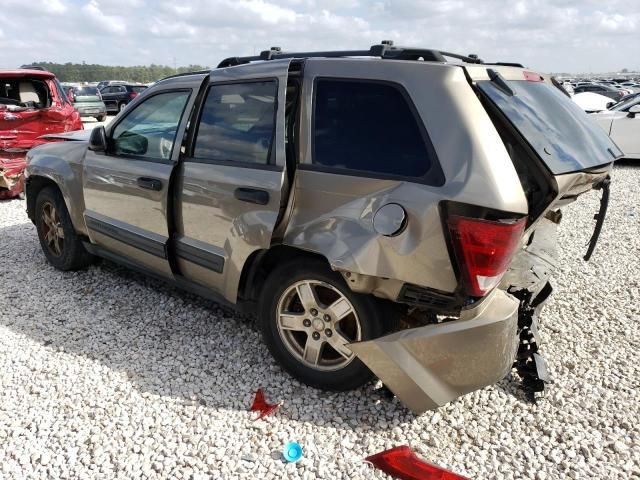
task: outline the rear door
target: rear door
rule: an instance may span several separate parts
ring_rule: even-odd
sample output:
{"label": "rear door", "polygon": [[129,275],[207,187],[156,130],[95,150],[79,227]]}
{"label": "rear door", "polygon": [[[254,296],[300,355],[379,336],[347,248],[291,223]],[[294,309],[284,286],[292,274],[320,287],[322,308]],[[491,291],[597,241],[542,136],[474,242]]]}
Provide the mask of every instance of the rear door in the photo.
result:
{"label": "rear door", "polygon": [[235,301],[242,268],[253,252],[270,247],[272,235],[287,196],[285,149],[285,107],[289,60],[214,70],[211,75],[187,152],[181,163],[176,186],[176,245],[177,264],[181,274],[189,280],[214,290],[231,302]]}
{"label": "rear door", "polygon": [[163,276],[172,277],[172,272],[168,261],[167,246],[169,235],[167,213],[170,207],[170,180],[179,156],[180,144],[196,94],[202,80],[201,76],[196,78],[187,77],[164,88],[158,88],[120,117],[114,125],[109,127],[107,153],[88,151],[84,162],[84,176],[83,181],[85,208],[84,216],[91,241],[104,249]]}

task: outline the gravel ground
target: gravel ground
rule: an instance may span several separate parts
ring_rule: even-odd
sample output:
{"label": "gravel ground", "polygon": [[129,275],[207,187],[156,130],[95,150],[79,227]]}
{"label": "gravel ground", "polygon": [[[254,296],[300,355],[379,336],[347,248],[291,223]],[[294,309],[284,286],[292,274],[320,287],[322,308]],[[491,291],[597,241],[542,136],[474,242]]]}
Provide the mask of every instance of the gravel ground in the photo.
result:
{"label": "gravel ground", "polygon": [[[217,306],[106,262],[77,273],[60,273],[45,263],[34,229],[25,215],[23,200],[0,202],[0,478],[320,478],[331,479],[384,478],[382,474],[361,461],[364,456],[401,444],[410,444],[424,459],[474,478],[640,478],[640,418],[638,353],[640,316],[640,166],[627,165],[615,168],[610,213],[593,260],[586,265],[581,259],[591,232],[598,201],[595,194],[566,210],[560,238],[563,254],[555,285],[556,291],[543,316],[544,352],[555,383],[537,406],[525,403],[512,380],[508,379],[416,418],[397,402],[367,388],[344,394],[322,393],[291,380],[270,358],[253,323]],[[269,399],[285,402],[274,416],[255,423],[247,411],[256,388],[263,386]],[[285,464],[278,456],[284,442],[297,439],[306,451],[298,464]]]}

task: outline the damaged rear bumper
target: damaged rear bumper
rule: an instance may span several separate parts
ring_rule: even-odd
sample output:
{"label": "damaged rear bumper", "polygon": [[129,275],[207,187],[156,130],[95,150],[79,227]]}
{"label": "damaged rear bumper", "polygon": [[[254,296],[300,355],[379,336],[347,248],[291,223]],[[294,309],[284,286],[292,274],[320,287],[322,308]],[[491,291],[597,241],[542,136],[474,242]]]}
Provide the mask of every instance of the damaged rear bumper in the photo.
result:
{"label": "damaged rear bumper", "polygon": [[416,414],[441,406],[462,395],[492,384],[505,377],[513,366],[518,346],[518,316],[519,300],[501,290],[496,290],[477,307],[462,312],[459,320],[400,331],[374,340],[350,344],[350,348],[397,397]]}

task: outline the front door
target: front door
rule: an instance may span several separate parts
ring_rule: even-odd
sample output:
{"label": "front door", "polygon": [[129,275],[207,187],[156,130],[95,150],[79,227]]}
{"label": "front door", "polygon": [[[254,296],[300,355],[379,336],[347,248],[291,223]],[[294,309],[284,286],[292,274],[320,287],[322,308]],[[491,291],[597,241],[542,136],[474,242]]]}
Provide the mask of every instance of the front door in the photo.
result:
{"label": "front door", "polygon": [[179,145],[176,139],[182,138],[188,115],[196,94],[191,88],[181,88],[177,90],[157,90],[135,106],[107,130],[108,146],[106,153],[88,151],[85,159],[83,184],[85,204],[84,216],[91,241],[109,251],[123,257],[132,262],[167,277],[172,275],[167,253],[169,185],[171,175],[179,155]]}
{"label": "front door", "polygon": [[287,193],[285,169],[285,103],[289,60],[265,62],[261,65],[240,66],[228,69],[219,69],[212,72],[187,154],[181,163],[177,177],[176,196],[176,250],[178,268],[185,278],[222,294],[228,301],[235,302],[242,268],[252,253],[268,248]]}

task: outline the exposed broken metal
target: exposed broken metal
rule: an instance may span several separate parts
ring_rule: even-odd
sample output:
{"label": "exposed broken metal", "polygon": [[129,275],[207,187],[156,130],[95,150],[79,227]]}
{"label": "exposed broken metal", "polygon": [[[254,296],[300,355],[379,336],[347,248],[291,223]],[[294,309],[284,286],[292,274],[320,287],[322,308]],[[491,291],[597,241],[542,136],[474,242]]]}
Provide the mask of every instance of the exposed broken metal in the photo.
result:
{"label": "exposed broken metal", "polygon": [[513,294],[521,300],[518,313],[519,345],[516,360],[514,365],[522,381],[522,388],[528,400],[532,402],[536,402],[536,394],[544,391],[545,385],[551,382],[545,359],[538,352],[541,341],[538,331],[539,313],[554,289],[548,281],[541,291],[532,299],[532,292],[523,290]]}

